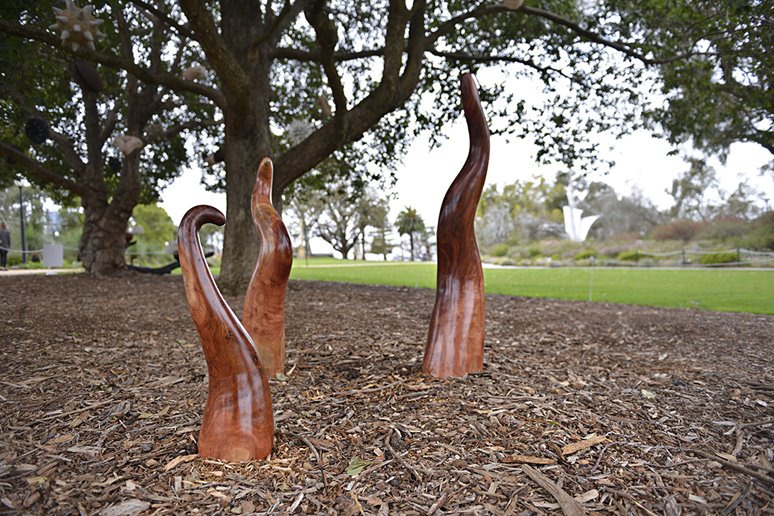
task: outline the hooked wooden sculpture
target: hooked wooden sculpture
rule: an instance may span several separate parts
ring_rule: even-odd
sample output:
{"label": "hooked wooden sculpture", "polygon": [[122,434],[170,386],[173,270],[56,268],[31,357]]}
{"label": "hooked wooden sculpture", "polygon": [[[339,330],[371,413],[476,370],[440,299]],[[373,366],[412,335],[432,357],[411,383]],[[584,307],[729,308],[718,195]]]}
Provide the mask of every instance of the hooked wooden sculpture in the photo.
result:
{"label": "hooked wooden sculpture", "polygon": [[285,342],[284,307],[285,295],[292,264],[292,246],[287,230],[279,215],[273,207],[271,201],[273,174],[273,164],[269,158],[264,158],[260,164],[251,197],[251,208],[253,220],[259,236],[259,249],[257,262],[245,298],[243,316],[243,323],[255,343],[263,364],[270,378],[284,372]]}
{"label": "hooked wooden sculpture", "polygon": [[272,451],[274,425],[268,380],[255,347],[249,335],[221,295],[208,268],[198,236],[199,229],[206,223],[222,225],[226,222],[224,215],[216,208],[201,205],[190,209],[182,219],[178,233],[178,251],[189,308],[200,338],[208,367],[209,381],[208,397],[200,432],[198,446],[200,455],[230,461],[241,461],[266,458]]}
{"label": "hooked wooden sculpture", "polygon": [[464,74],[461,78],[462,103],[468,127],[470,142],[467,160],[447,192],[441,207],[437,229],[437,244],[438,258],[436,302],[433,311],[423,363],[423,372],[436,377],[460,376],[483,370],[483,350],[485,313],[483,272],[474,230],[474,217],[486,178],[490,148],[488,127],[472,74]]}

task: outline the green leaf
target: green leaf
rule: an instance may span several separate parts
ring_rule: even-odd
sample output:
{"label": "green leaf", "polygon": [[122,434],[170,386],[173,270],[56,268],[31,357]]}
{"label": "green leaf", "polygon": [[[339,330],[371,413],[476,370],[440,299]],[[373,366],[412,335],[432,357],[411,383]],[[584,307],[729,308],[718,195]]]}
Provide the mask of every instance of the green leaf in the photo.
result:
{"label": "green leaf", "polygon": [[352,458],[346,471],[349,476],[355,477],[359,475],[365,468],[374,463],[371,461],[365,460],[357,456]]}

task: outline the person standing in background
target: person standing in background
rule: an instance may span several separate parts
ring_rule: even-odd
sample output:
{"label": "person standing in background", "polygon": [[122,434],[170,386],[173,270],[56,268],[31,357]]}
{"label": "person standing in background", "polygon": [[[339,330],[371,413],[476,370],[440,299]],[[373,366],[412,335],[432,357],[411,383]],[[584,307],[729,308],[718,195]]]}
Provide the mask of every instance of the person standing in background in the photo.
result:
{"label": "person standing in background", "polygon": [[7,256],[11,246],[11,236],[9,231],[5,222],[0,222],[0,266],[3,270],[7,270]]}

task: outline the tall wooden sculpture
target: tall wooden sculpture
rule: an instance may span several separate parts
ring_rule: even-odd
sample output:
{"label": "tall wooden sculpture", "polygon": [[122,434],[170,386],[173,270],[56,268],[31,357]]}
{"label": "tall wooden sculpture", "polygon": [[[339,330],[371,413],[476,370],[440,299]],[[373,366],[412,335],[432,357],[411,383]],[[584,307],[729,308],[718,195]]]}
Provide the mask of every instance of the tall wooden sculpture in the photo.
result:
{"label": "tall wooden sculpture", "polygon": [[474,217],[484,184],[488,166],[490,148],[488,128],[472,74],[464,74],[461,78],[462,103],[469,131],[470,145],[467,160],[446,194],[441,207],[437,229],[438,268],[437,273],[437,291],[423,363],[423,372],[436,377],[460,376],[482,370],[485,313],[483,272],[474,230]]}
{"label": "tall wooden sculpture", "polygon": [[287,231],[279,215],[273,207],[271,201],[273,174],[273,164],[269,158],[264,158],[260,164],[252,193],[251,204],[252,217],[259,236],[259,248],[258,259],[246,295],[244,304],[243,323],[255,343],[269,378],[284,372],[285,342],[284,307],[285,295],[292,264],[292,245]]}
{"label": "tall wooden sculpture", "polygon": [[178,250],[189,308],[200,338],[208,367],[209,379],[208,397],[199,437],[199,455],[230,461],[241,461],[266,458],[272,451],[274,427],[272,409],[268,380],[255,347],[247,332],[222,297],[208,268],[197,232],[206,223],[225,224],[225,216],[214,207],[200,205],[188,211],[181,222],[178,234]]}

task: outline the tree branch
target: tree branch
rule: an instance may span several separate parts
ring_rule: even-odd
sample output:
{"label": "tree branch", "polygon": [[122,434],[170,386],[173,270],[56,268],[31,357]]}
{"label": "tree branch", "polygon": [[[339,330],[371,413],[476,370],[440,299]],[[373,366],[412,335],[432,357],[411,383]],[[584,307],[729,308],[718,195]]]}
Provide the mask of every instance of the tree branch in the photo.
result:
{"label": "tree branch", "polygon": [[75,150],[72,139],[52,129],[49,129],[49,135],[58,148],[66,163],[79,175],[85,170],[86,165]]}
{"label": "tree branch", "polygon": [[184,37],[189,39],[193,38],[193,33],[188,28],[169,17],[168,15],[149,3],[143,0],[131,0],[131,3],[147,11],[165,24],[168,28],[173,28],[177,31],[179,36]]}
{"label": "tree branch", "polygon": [[[258,49],[264,42],[276,43],[279,39],[279,37],[284,31],[297,17],[304,7],[305,0],[297,0],[291,4],[290,0],[286,0],[278,16],[271,18],[271,24],[261,36],[255,38],[251,45],[250,54],[256,53]],[[266,17],[268,22],[272,7],[270,1],[266,8]]]}
{"label": "tree branch", "polygon": [[222,82],[229,98],[229,103],[236,107],[247,101],[248,96],[241,93],[251,88],[249,78],[227,47],[223,39],[219,34],[214,21],[210,15],[207,7],[202,0],[180,0],[180,4],[195,34],[207,57],[210,64],[215,70],[219,78]]}
{"label": "tree branch", "polygon": [[[412,94],[419,79],[425,43],[424,36],[424,0],[417,0],[418,9],[407,10],[403,1],[391,1],[386,42],[384,70],[381,83],[367,96],[346,113],[345,131],[341,133],[335,120],[329,121],[299,144],[279,156],[275,161],[275,195],[310,169],[318,164],[340,146],[357,140],[384,116],[399,107]],[[405,41],[405,31],[408,20],[411,19],[408,47],[409,54],[402,76],[400,75]]]}
{"label": "tree branch", "polygon": [[177,75],[166,73],[153,74],[147,69],[129,62],[118,56],[91,51],[82,46],[77,52],[62,47],[60,39],[53,34],[5,20],[0,20],[0,31],[7,34],[35,40],[61,50],[67,53],[90,61],[99,63],[112,68],[123,69],[145,82],[163,85],[177,91],[188,91],[209,98],[221,108],[225,107],[225,99],[222,92],[208,86],[191,81],[184,80]]}
{"label": "tree branch", "polygon": [[628,56],[638,60],[648,65],[665,64],[683,59],[694,55],[693,51],[661,58],[649,58],[632,48],[631,44],[613,41],[605,38],[598,34],[582,27],[577,23],[554,13],[542,9],[525,6],[523,6],[518,10],[524,14],[536,16],[543,18],[565,27],[588,40],[619,51]]}
{"label": "tree branch", "polygon": [[114,105],[114,106],[107,114],[105,118],[105,123],[99,135],[99,146],[102,147],[113,132],[117,123],[118,119],[117,115],[118,113],[118,107]]}
{"label": "tree branch", "polygon": [[517,63],[522,64],[543,74],[557,74],[571,81],[582,85],[585,87],[591,87],[584,82],[560,70],[550,66],[543,66],[538,64],[533,61],[513,56],[506,56],[498,55],[494,56],[488,55],[475,55],[464,52],[449,52],[432,49],[428,51],[434,55],[444,58],[466,63]]}
{"label": "tree branch", "polygon": [[619,51],[648,65],[657,64],[665,64],[692,56],[694,52],[690,52],[657,59],[649,58],[632,48],[631,44],[609,40],[590,30],[582,27],[577,23],[557,14],[538,8],[523,6],[515,11],[500,5],[479,7],[451,18],[443,23],[431,34],[427,38],[428,44],[433,44],[441,37],[448,34],[458,25],[472,18],[478,18],[489,15],[507,12],[516,13],[539,17],[565,27],[587,40]]}
{"label": "tree branch", "polygon": [[[321,63],[332,91],[336,109],[335,116],[341,125],[344,121],[344,116],[347,110],[347,99],[341,79],[334,62],[334,51],[338,41],[337,27],[324,11],[325,1],[317,1],[306,9],[305,15],[315,32],[320,50]],[[341,126],[342,132],[345,127]]]}
{"label": "tree branch", "polygon": [[16,164],[23,167],[29,173],[29,177],[39,182],[53,185],[67,190],[77,195],[83,195],[86,189],[79,183],[66,178],[41,165],[21,151],[10,145],[0,141],[0,154],[9,158]]}
{"label": "tree branch", "polygon": [[163,132],[151,138],[147,138],[145,141],[146,144],[152,144],[175,136],[185,130],[201,129],[207,127],[211,127],[224,124],[222,120],[217,121],[215,120],[204,120],[206,121],[195,120],[171,126],[163,131]]}
{"label": "tree branch", "polygon": [[452,31],[458,25],[469,19],[481,17],[486,15],[510,11],[506,8],[498,5],[493,6],[479,7],[453,17],[446,21],[440,24],[436,30],[427,36],[426,40],[428,45],[434,44],[438,39]]}
{"label": "tree branch", "polygon": [[[306,62],[321,62],[321,54],[319,49],[308,51],[299,49],[283,47],[279,47],[271,50],[268,56],[273,59],[285,59]],[[336,62],[342,62],[371,57],[379,57],[384,55],[384,48],[366,50],[349,52],[333,52],[333,60]]]}

